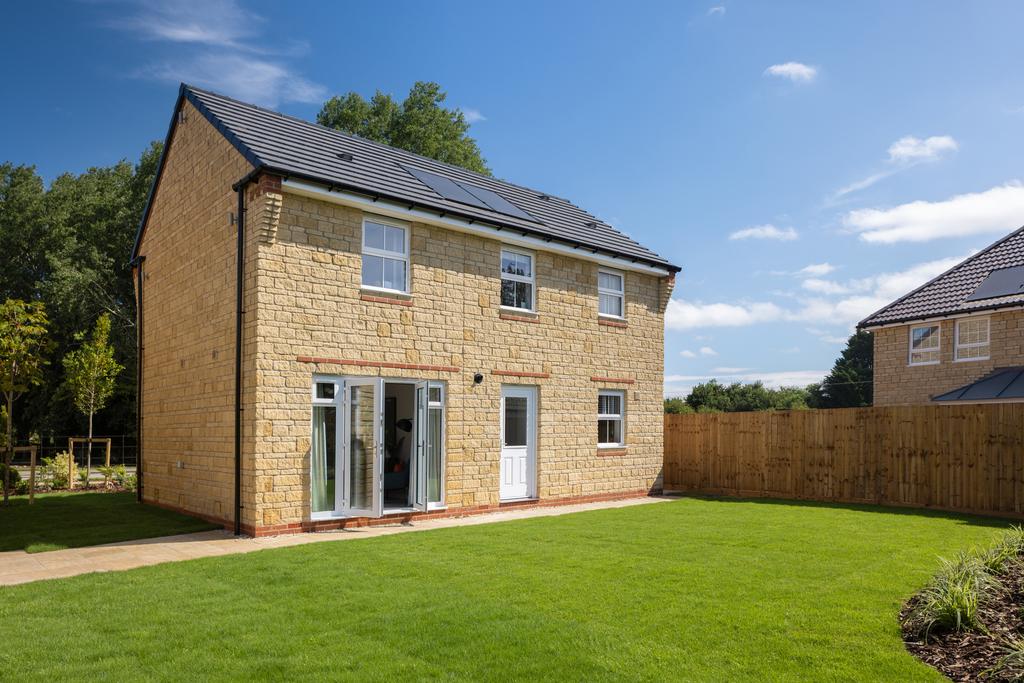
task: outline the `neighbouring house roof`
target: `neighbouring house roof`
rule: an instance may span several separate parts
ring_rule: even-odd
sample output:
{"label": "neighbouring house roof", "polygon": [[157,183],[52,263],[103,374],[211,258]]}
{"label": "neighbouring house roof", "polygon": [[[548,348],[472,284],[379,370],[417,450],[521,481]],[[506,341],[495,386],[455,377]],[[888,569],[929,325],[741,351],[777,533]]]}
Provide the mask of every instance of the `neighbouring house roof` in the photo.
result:
{"label": "neighbouring house roof", "polygon": [[[1012,291],[1005,288],[990,289],[991,283],[1008,280],[1002,276],[1014,274],[1006,269],[1024,266],[1024,226],[918,288],[869,316],[857,325],[862,328],[1007,307],[1024,305],[1024,288],[1020,288],[1013,294],[980,298],[975,297],[1001,291]],[[1018,285],[1024,285],[1023,279]]]}
{"label": "neighbouring house roof", "polygon": [[[560,243],[677,272],[681,269],[566,199],[503,181],[220,95],[182,84],[171,126],[173,130],[181,104],[187,100],[257,169],[367,196],[385,199],[473,221]],[[149,209],[147,205],[132,255],[137,256]],[[444,195],[445,184],[453,190]]]}
{"label": "neighbouring house roof", "polygon": [[997,401],[1024,400],[1024,367],[1011,367],[1009,368],[1000,368],[966,385],[951,391],[933,397],[931,401],[938,402],[965,401]]}

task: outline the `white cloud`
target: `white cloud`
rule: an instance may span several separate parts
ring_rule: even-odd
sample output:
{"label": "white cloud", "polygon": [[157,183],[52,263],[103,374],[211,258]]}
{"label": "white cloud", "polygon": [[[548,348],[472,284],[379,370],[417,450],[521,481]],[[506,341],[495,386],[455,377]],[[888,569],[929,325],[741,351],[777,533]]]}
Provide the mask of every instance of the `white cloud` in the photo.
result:
{"label": "white cloud", "polygon": [[919,242],[948,237],[960,237],[975,234],[1008,232],[1024,223],[1024,186],[1018,180],[981,192],[958,195],[946,200],[934,202],[915,201],[887,209],[862,209],[849,212],[843,219],[844,225],[852,231],[859,233],[862,240],[876,243]]}
{"label": "white cloud", "polygon": [[322,86],[303,77],[280,58],[284,55],[298,53],[295,47],[279,51],[262,33],[267,23],[263,18],[243,8],[233,0],[187,0],[183,2],[167,3],[145,0],[124,15],[107,23],[109,27],[127,32],[141,40],[160,41],[182,45],[181,53],[163,61],[143,65],[134,71],[136,77],[176,83],[182,81],[214,89],[243,100],[271,107],[285,101],[320,102],[327,93]]}
{"label": "white cloud", "polygon": [[750,368],[734,367],[716,367],[711,369],[711,373],[720,374],[729,374],[727,375],[738,374],[748,372],[753,369]]}
{"label": "white cloud", "polygon": [[813,81],[817,76],[819,70],[815,67],[798,62],[791,62],[793,61],[770,66],[763,72],[767,75],[783,78],[799,83],[808,83]]}
{"label": "white cloud", "polygon": [[923,139],[912,136],[905,136],[892,144],[888,150],[890,162],[899,163],[914,161],[930,161],[938,159],[944,153],[958,150],[958,143],[950,136],[934,136]]}
{"label": "white cloud", "polygon": [[461,110],[467,123],[472,124],[487,120],[487,119],[479,110],[472,108],[462,108]]}
{"label": "white cloud", "polygon": [[934,136],[923,139],[912,136],[904,136],[890,145],[888,149],[888,160],[889,168],[872,174],[843,187],[836,191],[829,201],[835,201],[845,196],[868,188],[880,181],[922,163],[934,162],[940,160],[944,154],[958,149],[958,144],[950,135]]}
{"label": "white cloud", "polygon": [[742,229],[734,232],[729,235],[729,240],[760,239],[770,239],[784,241],[790,241],[798,238],[798,233],[794,228],[790,227],[782,229],[770,224],[763,224]]}
{"label": "white cloud", "polygon": [[799,299],[796,306],[785,308],[772,302],[704,303],[671,298],[666,311],[666,328],[672,330],[686,330],[711,327],[737,327],[776,322],[800,322],[852,328],[856,322],[957,264],[967,256],[940,259],[916,264],[902,271],[883,273],[863,278],[840,282],[818,278],[807,278],[802,286],[814,295]]}
{"label": "white cloud", "polygon": [[692,359],[697,357],[696,353],[690,350],[682,350],[679,355],[685,358]]}
{"label": "white cloud", "polygon": [[719,4],[721,5],[715,5],[710,7],[707,11],[708,16],[718,15],[720,16],[725,15],[726,11],[726,6]]}
{"label": "white cloud", "polygon": [[718,354],[712,347],[704,346],[699,349],[699,353],[703,356],[717,356]]}
{"label": "white cloud", "polygon": [[819,276],[827,275],[836,270],[836,267],[827,262],[817,264],[810,264],[796,272],[798,275]]}

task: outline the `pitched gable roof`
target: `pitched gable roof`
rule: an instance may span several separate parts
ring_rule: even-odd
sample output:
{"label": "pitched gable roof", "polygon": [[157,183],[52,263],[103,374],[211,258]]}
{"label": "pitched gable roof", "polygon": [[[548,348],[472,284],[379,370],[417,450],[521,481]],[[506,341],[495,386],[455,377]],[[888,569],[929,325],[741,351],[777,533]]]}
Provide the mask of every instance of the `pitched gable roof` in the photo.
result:
{"label": "pitched gable roof", "polygon": [[1024,265],[1024,226],[918,288],[864,319],[858,324],[859,328],[913,321],[935,317],[1024,305],[1024,292],[1000,297],[972,300],[967,299],[993,271],[1001,269]]}
{"label": "pitched gable roof", "polygon": [[[183,84],[177,107],[187,100],[215,126],[256,169],[370,196],[382,198],[518,232],[677,272],[677,266],[565,199],[486,176],[428,158]],[[478,195],[490,198],[489,202],[466,203],[446,198],[420,180],[414,172],[424,171],[482,191]],[[503,200],[524,212],[523,216],[492,210]],[[140,239],[148,213],[148,206],[138,233]],[[132,256],[137,255],[139,239]]]}

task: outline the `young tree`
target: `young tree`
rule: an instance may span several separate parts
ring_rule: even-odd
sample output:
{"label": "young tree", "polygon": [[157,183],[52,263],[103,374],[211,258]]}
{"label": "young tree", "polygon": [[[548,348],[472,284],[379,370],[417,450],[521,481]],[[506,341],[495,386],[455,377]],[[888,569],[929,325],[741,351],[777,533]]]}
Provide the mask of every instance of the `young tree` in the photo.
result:
{"label": "young tree", "polygon": [[78,335],[79,339],[84,341],[80,348],[66,355],[63,362],[67,376],[66,381],[72,393],[76,407],[84,414],[88,416],[87,473],[91,472],[91,458],[94,414],[105,407],[113,392],[116,378],[123,368],[114,357],[114,350],[109,341],[111,322],[108,314],[104,314],[99,317],[90,339],[84,340],[84,335]]}
{"label": "young tree", "polygon": [[869,331],[859,330],[849,338],[846,346],[830,372],[822,382],[808,387],[811,407],[818,408],[836,408],[870,406],[873,400],[873,336]]}
{"label": "young tree", "polygon": [[37,302],[29,303],[15,299],[8,299],[0,308],[0,391],[3,395],[6,412],[6,435],[5,466],[3,488],[3,501],[7,504],[14,445],[13,422],[13,402],[30,387],[42,381],[42,370],[47,361],[45,356],[50,346],[48,335],[48,321],[43,304]]}
{"label": "young tree", "polygon": [[399,105],[390,94],[378,92],[368,102],[356,92],[333,97],[326,102],[317,116],[317,122],[323,125],[487,175],[491,174],[475,140],[467,135],[470,126],[461,110],[442,107],[447,96],[436,82],[416,82],[403,102]]}

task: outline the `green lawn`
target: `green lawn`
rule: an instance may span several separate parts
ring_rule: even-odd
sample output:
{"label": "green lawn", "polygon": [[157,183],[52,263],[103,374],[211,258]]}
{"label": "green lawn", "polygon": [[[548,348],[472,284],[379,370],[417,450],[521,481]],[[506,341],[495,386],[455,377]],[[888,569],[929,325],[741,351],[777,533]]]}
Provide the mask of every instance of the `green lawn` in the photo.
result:
{"label": "green lawn", "polygon": [[943,680],[903,651],[896,619],[897,608],[936,568],[936,557],[991,539],[1002,522],[969,517],[866,508],[772,502],[683,499],[669,503],[273,550],[0,589],[0,672],[18,672],[19,679],[201,679],[496,680],[525,679],[568,680]]}
{"label": "green lawn", "polygon": [[29,506],[27,496],[11,497],[9,507],[0,506],[0,551],[23,550],[32,553],[199,531],[217,527],[201,520],[150,506],[137,504],[134,493],[70,493],[38,494],[33,504]]}

